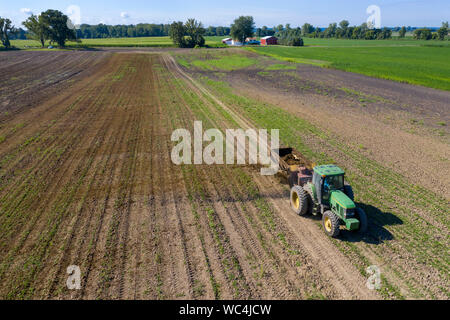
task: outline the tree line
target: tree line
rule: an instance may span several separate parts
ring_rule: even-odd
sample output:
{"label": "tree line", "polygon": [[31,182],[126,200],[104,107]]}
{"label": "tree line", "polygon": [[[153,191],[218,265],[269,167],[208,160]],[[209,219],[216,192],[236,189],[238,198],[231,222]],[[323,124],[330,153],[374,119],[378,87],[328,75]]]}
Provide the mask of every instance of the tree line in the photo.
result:
{"label": "tree line", "polygon": [[[145,24],[132,25],[108,25],[102,24],[94,25],[82,24],[77,31],[77,37],[81,39],[106,38],[138,37],[150,37],[169,36],[171,24]],[[225,36],[230,34],[230,27],[215,27],[209,26],[205,31],[205,36]]]}

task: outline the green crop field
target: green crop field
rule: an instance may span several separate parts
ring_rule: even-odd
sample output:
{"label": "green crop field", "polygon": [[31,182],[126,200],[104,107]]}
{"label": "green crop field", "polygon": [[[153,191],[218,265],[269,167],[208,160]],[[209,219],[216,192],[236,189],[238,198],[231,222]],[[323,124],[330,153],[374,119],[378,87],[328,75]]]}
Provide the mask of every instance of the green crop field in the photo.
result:
{"label": "green crop field", "polygon": [[414,40],[383,40],[377,41],[351,40],[305,39],[306,47],[288,47],[280,46],[247,48],[252,51],[286,61],[311,64],[364,74],[371,76],[446,90],[450,90],[450,65],[449,61],[450,49],[448,42],[428,41],[429,45],[425,46],[420,41],[413,47]]}
{"label": "green crop field", "polygon": [[422,45],[429,46],[449,46],[450,42],[446,41],[430,40],[415,40],[411,37],[406,37],[403,39],[395,38],[387,40],[372,40],[350,39],[337,39],[333,38],[329,39],[319,38],[303,38],[305,46],[315,46],[338,47],[359,47],[361,46],[368,47],[381,46],[379,47],[400,46],[418,46]]}

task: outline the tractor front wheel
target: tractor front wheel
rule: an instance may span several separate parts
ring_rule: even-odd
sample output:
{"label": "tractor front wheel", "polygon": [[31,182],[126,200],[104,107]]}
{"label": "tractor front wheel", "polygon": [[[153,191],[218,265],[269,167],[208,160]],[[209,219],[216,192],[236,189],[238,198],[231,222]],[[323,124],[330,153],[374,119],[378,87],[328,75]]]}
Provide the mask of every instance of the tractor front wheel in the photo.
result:
{"label": "tractor front wheel", "polygon": [[359,221],[360,222],[360,226],[358,230],[358,232],[362,234],[366,232],[368,228],[368,219],[366,214],[361,208],[357,208],[356,211],[356,217]]}
{"label": "tractor front wheel", "polygon": [[323,215],[322,220],[323,226],[325,231],[328,236],[332,237],[336,237],[339,235],[340,231],[340,225],[338,216],[331,211],[326,211]]}
{"label": "tractor front wheel", "polygon": [[303,188],[302,187],[297,185],[298,186],[294,186],[291,190],[291,206],[294,211],[297,215],[304,216],[308,211],[308,206],[307,195]]}

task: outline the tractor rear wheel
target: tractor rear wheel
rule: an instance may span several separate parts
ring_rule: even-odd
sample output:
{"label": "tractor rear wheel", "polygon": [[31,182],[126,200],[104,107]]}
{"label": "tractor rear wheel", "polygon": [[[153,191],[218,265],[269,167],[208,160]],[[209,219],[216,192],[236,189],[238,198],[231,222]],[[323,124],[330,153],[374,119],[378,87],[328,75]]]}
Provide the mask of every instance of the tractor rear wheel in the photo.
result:
{"label": "tractor rear wheel", "polygon": [[308,215],[313,213],[315,214],[314,210],[315,206],[313,198],[313,192],[310,184],[306,184],[303,188],[306,194],[308,208],[307,213]]}
{"label": "tractor rear wheel", "polygon": [[356,217],[359,221],[360,222],[360,226],[358,230],[358,232],[362,234],[366,232],[368,228],[368,221],[366,213],[360,208],[357,208],[356,211]]}
{"label": "tractor rear wheel", "polygon": [[323,215],[322,219],[322,223],[325,231],[328,236],[332,237],[336,237],[338,236],[340,232],[340,228],[339,217],[331,211],[326,211]]}
{"label": "tractor rear wheel", "polygon": [[291,206],[294,211],[295,212],[299,215],[302,216],[306,214],[308,210],[308,204],[307,197],[306,193],[302,187],[297,185],[298,186],[294,186],[291,190]]}

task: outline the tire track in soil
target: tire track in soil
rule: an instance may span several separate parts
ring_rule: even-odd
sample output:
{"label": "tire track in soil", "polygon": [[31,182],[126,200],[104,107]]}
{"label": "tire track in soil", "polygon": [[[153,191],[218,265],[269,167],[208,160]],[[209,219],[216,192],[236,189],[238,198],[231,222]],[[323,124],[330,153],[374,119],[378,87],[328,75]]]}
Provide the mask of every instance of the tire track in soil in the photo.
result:
{"label": "tire track in soil", "polygon": [[[224,292],[224,296],[229,298],[236,297],[236,292],[240,292],[238,294],[242,298],[242,292],[248,292],[248,285],[243,277],[239,263],[239,261],[233,247],[230,246],[230,240],[223,227],[223,223],[219,216],[216,214],[221,208],[217,206],[215,202],[211,200],[213,198],[207,189],[202,189],[206,194],[202,201],[196,201],[197,207],[201,209],[202,214],[198,217],[203,220],[202,225],[210,225],[211,221],[208,221],[209,209],[214,208],[214,214],[213,219],[215,224],[222,230],[217,236],[220,238],[221,248],[217,248],[217,241],[209,228],[209,236],[208,238],[214,247],[216,247],[216,252],[219,251],[219,256],[221,267],[218,269],[213,268],[212,273],[215,270],[221,270],[219,275],[217,277],[222,279],[219,283],[221,287],[227,289]],[[188,128],[192,126],[192,123],[188,125],[185,121],[193,116],[189,105],[182,96],[178,94],[179,99],[183,102],[184,108],[184,112],[190,112],[190,116],[181,116],[184,120],[184,127]],[[237,269],[238,275],[231,273],[228,275],[226,269],[230,269],[232,264],[237,264]],[[198,171],[194,167],[194,177],[200,177],[204,175],[202,173],[205,169],[202,165],[202,169]],[[204,249],[205,258],[206,257],[208,266],[211,261]],[[177,92],[177,89],[172,86],[173,92]],[[228,284],[233,281],[233,288]],[[212,278],[211,282],[216,282]],[[202,184],[206,184],[205,183],[202,179]],[[240,290],[236,290],[238,286]]]}
{"label": "tire track in soil", "polygon": [[[111,215],[105,239],[106,240],[104,253],[100,270],[101,277],[99,280],[99,287],[100,291],[98,297],[102,299],[116,299],[120,297],[123,280],[123,273],[117,273],[124,267],[123,263],[127,252],[126,240],[128,236],[128,222],[127,218],[129,214],[131,188],[135,170],[135,156],[137,145],[136,135],[140,127],[141,115],[135,112],[132,115],[132,125],[129,130],[125,135],[127,139],[125,147],[121,155],[121,159],[120,170],[118,174],[118,188],[114,203],[111,206]],[[128,80],[125,76],[124,81],[131,82],[129,88],[127,104],[132,104],[133,95],[129,93],[139,80],[135,76]],[[128,56],[127,58],[132,59]]]}
{"label": "tire track in soil", "polygon": [[[158,154],[159,156],[158,166],[160,186],[160,209],[156,211],[160,214],[165,212],[162,223],[162,249],[164,254],[161,258],[162,262],[166,266],[163,279],[162,289],[165,293],[164,298],[174,298],[182,294],[189,295],[185,298],[191,299],[193,295],[192,263],[187,255],[186,238],[185,229],[181,222],[181,215],[185,216],[191,214],[187,212],[180,213],[180,207],[179,203],[182,198],[182,194],[175,194],[174,189],[179,190],[177,177],[174,173],[174,169],[170,157],[170,125],[167,114],[167,106],[162,107],[161,98],[158,93],[157,103],[159,122],[160,126],[158,132],[160,140],[158,144],[159,150]],[[167,269],[166,257],[169,257],[169,261],[170,267]]]}
{"label": "tire track in soil", "polygon": [[[216,287],[217,283],[211,269],[211,259],[206,252],[205,247],[204,233],[200,224],[196,219],[196,215],[192,213],[195,209],[190,206],[194,205],[188,200],[189,196],[188,186],[186,183],[186,176],[182,169],[178,166],[172,165],[174,171],[177,175],[177,181],[184,181],[183,183],[179,183],[180,187],[177,192],[185,205],[180,207],[189,207],[189,212],[179,217],[181,223],[184,230],[188,230],[184,233],[191,236],[185,236],[185,254],[189,259],[188,269],[191,280],[191,289],[195,286],[194,291],[192,296],[196,299],[205,298],[217,298],[220,293]],[[183,110],[170,108],[171,112],[170,117],[173,123],[172,128],[181,127],[190,127],[192,123],[187,123],[188,119],[193,121],[193,116],[185,102]],[[166,82],[173,92],[177,92],[170,80]],[[205,265],[201,264],[201,261],[205,261]],[[170,144],[168,148],[170,153]],[[183,100],[181,96],[179,100]]]}
{"label": "tire track in soil", "polygon": [[[140,106],[138,116],[139,121],[137,125],[135,125],[135,132],[133,138],[133,150],[131,175],[128,180],[127,201],[127,207],[124,214],[122,214],[122,238],[118,245],[122,250],[118,259],[121,261],[117,270],[116,277],[120,279],[119,282],[118,294],[116,293],[118,299],[124,299],[126,281],[127,269],[126,267],[129,253],[129,245],[128,245],[130,225],[132,218],[134,221],[134,215],[132,215],[131,208],[133,201],[133,194],[135,191],[136,169],[138,165],[139,159],[138,159],[142,146],[145,141],[140,133],[143,128],[143,124],[145,117],[144,112],[145,106],[137,97],[146,88],[138,86],[141,84],[146,82],[136,75],[135,77],[135,82],[130,87],[133,89],[129,93],[134,99],[129,102],[133,109],[135,104],[139,102]],[[137,64],[136,69],[141,71],[142,75],[147,75],[149,71],[145,69],[147,59],[143,59],[143,56],[138,55],[135,59]],[[137,212],[138,217],[141,213]],[[133,268],[130,264],[129,269]]]}

